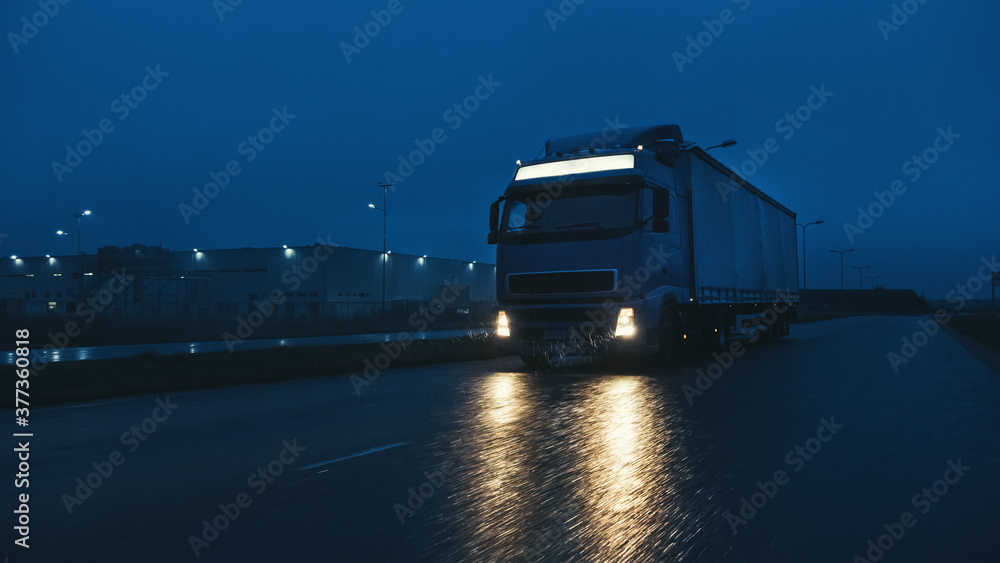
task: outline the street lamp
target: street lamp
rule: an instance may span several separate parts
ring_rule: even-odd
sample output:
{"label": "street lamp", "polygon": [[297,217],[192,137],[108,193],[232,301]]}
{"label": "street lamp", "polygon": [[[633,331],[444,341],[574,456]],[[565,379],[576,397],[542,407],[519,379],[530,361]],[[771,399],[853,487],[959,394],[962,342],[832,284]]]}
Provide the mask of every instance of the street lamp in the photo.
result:
{"label": "street lamp", "polygon": [[820,220],[805,224],[796,224],[797,226],[802,228],[803,248],[803,289],[807,289],[806,262],[806,240],[805,231],[808,226],[822,224],[824,220]]}
{"label": "street lamp", "polygon": [[82,254],[82,247],[81,224],[81,217],[92,215],[90,210],[86,210],[81,213],[75,213],[74,216],[77,220],[78,254]]}
{"label": "street lamp", "polygon": [[875,284],[875,280],[876,280],[882,277],[883,276],[866,276],[863,278],[871,280],[872,286],[871,285],[872,290],[874,290]]}
{"label": "street lamp", "polygon": [[82,217],[91,215],[91,210],[86,210],[81,213],[74,213],[74,217],[77,221],[77,231],[76,235],[60,230],[55,234],[63,236],[76,236],[78,243],[78,251],[77,255],[80,263],[80,270],[79,274],[80,278],[80,295],[82,299],[84,284],[83,283],[84,271],[82,245],[81,220]]}
{"label": "street lamp", "polygon": [[380,183],[376,186],[383,188],[383,207],[379,208],[371,203],[367,204],[370,208],[383,212],[383,241],[382,264],[382,288],[381,311],[382,320],[384,321],[386,306],[386,271],[388,258],[386,245],[387,241],[387,190],[395,185],[392,181],[388,183]]}
{"label": "street lamp", "polygon": [[859,290],[864,288],[863,287],[863,270],[866,269],[871,268],[871,266],[853,266],[851,267],[859,270]]}
{"label": "street lamp", "polygon": [[830,250],[831,253],[836,253],[840,254],[841,284],[841,290],[844,290],[843,259],[843,254],[850,252],[854,252],[856,249],[850,249],[842,251],[834,250]]}

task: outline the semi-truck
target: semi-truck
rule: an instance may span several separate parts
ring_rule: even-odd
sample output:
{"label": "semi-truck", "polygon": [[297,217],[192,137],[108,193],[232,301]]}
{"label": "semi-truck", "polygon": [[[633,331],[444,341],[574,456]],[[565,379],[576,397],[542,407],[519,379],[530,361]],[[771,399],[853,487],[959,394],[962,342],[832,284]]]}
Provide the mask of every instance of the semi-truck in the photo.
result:
{"label": "semi-truck", "polygon": [[778,338],[787,335],[798,305],[797,216],[694,143],[685,141],[677,124],[626,128],[548,140],[541,158],[518,163],[512,182],[490,208],[488,242],[497,246],[496,270],[497,296],[496,336],[503,349],[518,354],[529,367],[540,368],[561,356],[649,356],[670,363],[681,348],[724,350],[736,336]]}

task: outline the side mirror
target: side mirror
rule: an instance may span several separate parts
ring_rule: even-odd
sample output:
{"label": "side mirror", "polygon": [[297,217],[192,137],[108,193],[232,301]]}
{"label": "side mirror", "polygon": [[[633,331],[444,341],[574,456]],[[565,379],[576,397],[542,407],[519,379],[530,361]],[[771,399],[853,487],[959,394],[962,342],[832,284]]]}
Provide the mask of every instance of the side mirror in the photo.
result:
{"label": "side mirror", "polygon": [[651,225],[651,229],[653,233],[670,233],[670,223],[668,220],[661,218],[654,218]]}
{"label": "side mirror", "polygon": [[669,191],[662,189],[655,189],[653,197],[653,205],[652,216],[659,218],[668,217],[670,210],[670,200]]}
{"label": "side mirror", "polygon": [[498,232],[494,231],[492,231],[488,234],[488,238],[487,240],[488,244],[492,245],[496,245],[498,241]]}
{"label": "side mirror", "polygon": [[499,199],[493,203],[490,208],[489,226],[491,233],[497,232],[499,228],[499,212],[500,204],[501,200]]}

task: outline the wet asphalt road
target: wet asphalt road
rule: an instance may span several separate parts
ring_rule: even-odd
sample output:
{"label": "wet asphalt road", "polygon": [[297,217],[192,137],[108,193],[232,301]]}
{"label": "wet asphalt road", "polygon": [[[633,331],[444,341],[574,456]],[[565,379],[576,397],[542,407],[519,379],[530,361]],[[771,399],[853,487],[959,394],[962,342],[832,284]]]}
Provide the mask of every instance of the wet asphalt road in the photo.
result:
{"label": "wet asphalt road", "polygon": [[[548,374],[527,374],[517,358],[388,370],[356,394],[349,376],[171,394],[166,413],[153,396],[32,411],[30,551],[4,545],[11,561],[729,561],[874,561],[996,561],[1000,498],[1000,377],[942,330],[895,373],[885,355],[918,330],[917,317],[860,317],[797,325],[787,340],[752,345],[698,395],[690,394],[713,358],[691,358],[672,369],[595,370],[584,366]],[[85,499],[75,502],[76,477],[86,480],[96,464],[110,473]],[[162,420],[140,440],[126,433],[154,415]],[[13,507],[15,488],[7,484],[5,505]],[[222,530],[206,530],[204,521],[217,522]]]}

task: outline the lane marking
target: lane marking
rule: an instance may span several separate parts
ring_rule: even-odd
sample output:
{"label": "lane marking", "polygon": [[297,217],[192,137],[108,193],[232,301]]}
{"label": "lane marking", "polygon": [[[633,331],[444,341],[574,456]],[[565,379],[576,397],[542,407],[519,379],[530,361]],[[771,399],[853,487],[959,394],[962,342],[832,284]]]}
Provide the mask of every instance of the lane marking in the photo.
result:
{"label": "lane marking", "polygon": [[342,461],[389,449],[404,445],[411,443],[409,440],[388,445],[373,448],[354,454],[348,456],[326,461],[316,463],[303,467],[297,468],[297,471],[307,470]]}

